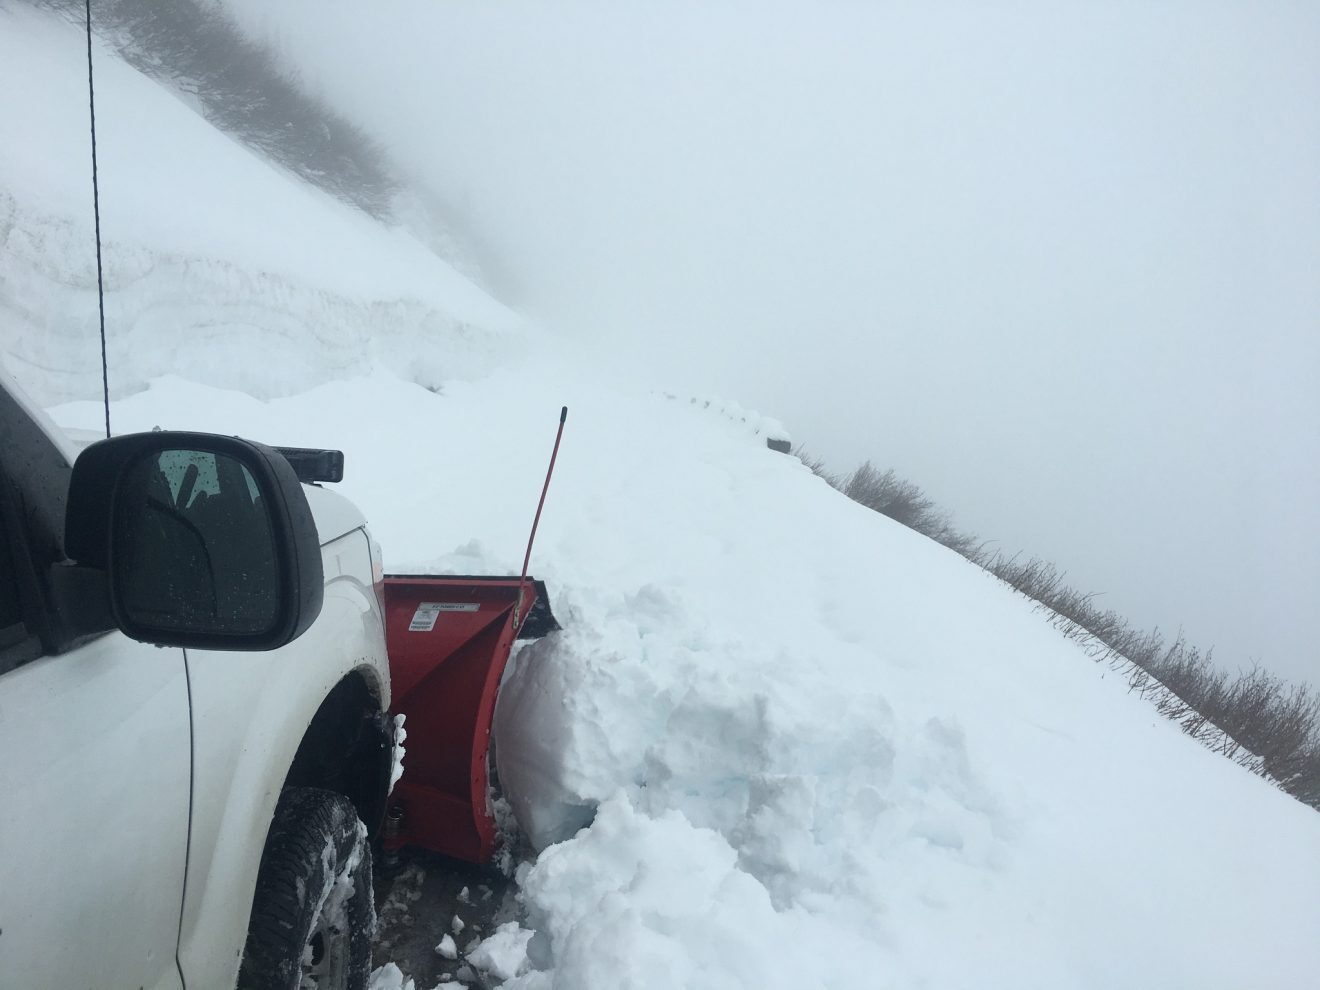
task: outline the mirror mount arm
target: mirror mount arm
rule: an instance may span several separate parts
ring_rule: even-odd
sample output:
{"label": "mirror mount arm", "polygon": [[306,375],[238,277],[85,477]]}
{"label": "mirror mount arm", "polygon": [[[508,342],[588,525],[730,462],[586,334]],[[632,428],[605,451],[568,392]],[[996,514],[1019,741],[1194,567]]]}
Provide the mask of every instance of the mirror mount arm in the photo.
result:
{"label": "mirror mount arm", "polygon": [[54,626],[68,642],[59,644],[58,648],[62,651],[75,645],[78,641],[116,628],[117,624],[111,607],[108,577],[105,571],[71,562],[53,564],[47,571],[47,584],[51,609],[56,614]]}

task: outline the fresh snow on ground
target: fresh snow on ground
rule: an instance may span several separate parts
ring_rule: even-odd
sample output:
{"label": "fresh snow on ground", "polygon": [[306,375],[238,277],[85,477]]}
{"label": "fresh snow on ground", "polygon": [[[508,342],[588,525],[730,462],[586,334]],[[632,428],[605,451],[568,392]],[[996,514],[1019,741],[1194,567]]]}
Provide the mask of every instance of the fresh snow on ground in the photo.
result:
{"label": "fresh snow on ground", "polygon": [[[115,405],[117,429],[188,428],[232,432],[283,444],[342,446],[348,465],[340,490],[362,507],[384,547],[387,570],[516,571],[561,402],[571,411],[534,558],[565,631],[522,650],[502,695],[496,725],[500,772],[520,821],[545,852],[519,876],[535,965],[511,987],[1230,987],[1303,985],[1319,966],[1320,815],[1181,734],[993,578],[945,549],[845,499],[745,425],[699,404],[621,388],[544,358],[434,393],[381,373],[266,402],[172,378]],[[94,427],[100,407],[88,401],[54,410],[60,423]]]}
{"label": "fresh snow on ground", "polygon": [[[783,428],[736,405],[642,387],[590,355],[563,356],[532,334],[487,369],[444,370],[453,338],[411,323],[383,345],[353,308],[413,299],[439,313],[472,313],[474,286],[436,279],[417,247],[245,156],[105,54],[105,87],[166,120],[144,158],[195,154],[217,182],[253,193],[251,212],[201,209],[196,228],[118,209],[112,252],[134,258],[205,258],[229,272],[202,294],[168,268],[110,320],[121,392],[111,411],[116,432],[181,427],[346,451],[346,478],[338,489],[362,507],[393,571],[517,572],[561,404],[571,411],[533,562],[564,630],[518,652],[497,708],[497,756],[507,798],[540,854],[517,873],[524,920],[494,933],[465,957],[512,990],[654,988],[1223,988],[1308,986],[1320,971],[1320,815],[1186,737],[994,579],[950,552],[837,494],[794,459],[765,448]],[[95,347],[94,334],[34,357],[62,312],[88,323],[85,261],[70,254],[82,190],[58,169],[41,172],[37,152],[0,144],[0,301],[0,352],[48,404],[63,427],[93,431],[102,422],[94,375],[68,376],[62,354]],[[52,52],[77,41],[76,31],[18,6],[0,5],[0,82],[29,72],[28,94],[42,91]],[[81,108],[73,80],[50,98],[1,101],[4,126],[28,133]],[[175,327],[193,332],[213,305],[284,316],[287,332],[254,319],[211,334],[203,360],[176,348]],[[148,171],[134,203],[143,212],[184,181]],[[401,970],[380,959],[375,990],[410,985]],[[320,232],[296,250],[263,243],[294,231]],[[287,302],[314,290],[337,301],[316,312]],[[426,375],[412,375],[410,354],[430,348],[439,356]],[[333,259],[341,247],[371,267],[348,274]]]}

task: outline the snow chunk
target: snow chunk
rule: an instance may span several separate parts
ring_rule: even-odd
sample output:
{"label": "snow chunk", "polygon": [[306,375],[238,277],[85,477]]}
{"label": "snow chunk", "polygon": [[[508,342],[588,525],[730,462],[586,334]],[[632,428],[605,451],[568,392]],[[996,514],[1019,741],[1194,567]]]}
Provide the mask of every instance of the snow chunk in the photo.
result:
{"label": "snow chunk", "polygon": [[390,962],[374,970],[371,976],[368,990],[415,990],[414,981],[410,978],[405,978],[402,972],[396,964]]}
{"label": "snow chunk", "polygon": [[438,945],[435,946],[435,951],[443,957],[450,960],[454,960],[458,958],[458,950],[454,938],[450,935],[446,933]]}
{"label": "snow chunk", "polygon": [[522,928],[516,921],[500,925],[494,933],[485,939],[473,950],[468,953],[468,961],[477,968],[503,981],[509,980],[529,969],[527,946],[536,932]]}
{"label": "snow chunk", "polygon": [[401,713],[395,715],[392,751],[392,765],[389,789],[392,793],[394,786],[404,773],[404,759],[406,752],[404,744],[407,737],[405,726],[406,715]]}

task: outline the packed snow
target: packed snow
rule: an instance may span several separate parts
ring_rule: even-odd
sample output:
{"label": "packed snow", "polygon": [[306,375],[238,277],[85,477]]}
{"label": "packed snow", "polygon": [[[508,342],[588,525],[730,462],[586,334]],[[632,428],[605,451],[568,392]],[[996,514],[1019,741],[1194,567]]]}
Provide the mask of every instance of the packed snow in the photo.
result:
{"label": "packed snow", "polygon": [[[465,951],[466,962],[510,990],[672,988],[1230,988],[1310,985],[1320,971],[1320,815],[1184,736],[992,577],[947,550],[841,497],[794,458],[766,448],[784,427],[729,402],[678,396],[591,355],[558,353],[468,282],[433,278],[444,262],[262,164],[103,52],[107,93],[161,113],[147,158],[205,163],[209,182],[252,192],[253,208],[240,217],[213,203],[189,229],[167,229],[156,194],[185,185],[154,169],[118,173],[110,268],[179,256],[226,272],[199,295],[182,275],[110,284],[114,430],[197,429],[346,452],[344,493],[362,508],[393,572],[517,573],[561,404],[571,409],[533,560],[564,630],[518,651],[501,693],[494,734],[505,794],[538,854],[516,873],[525,916]],[[69,254],[85,190],[63,172],[45,174],[9,141],[0,146],[0,330],[5,361],[70,430],[96,430],[102,414],[94,376],[66,374],[65,356],[95,347],[93,335],[51,344],[51,326],[71,313],[88,326],[86,265]],[[72,28],[26,9],[0,5],[0,82],[39,91]],[[388,313],[407,298],[454,328],[479,311],[482,340],[519,339],[486,369],[447,356],[464,342],[407,320],[382,342],[360,312]],[[281,313],[287,333],[253,315],[189,348],[212,303],[250,314]],[[40,106],[2,103],[3,126],[41,131]],[[380,959],[373,990],[412,986],[398,966]],[[295,250],[267,243],[273,227],[317,233]],[[82,112],[68,81],[53,119]],[[333,302],[320,309],[289,304],[314,290]],[[434,351],[427,375],[416,374],[411,353]],[[304,355],[296,371],[279,357]]]}

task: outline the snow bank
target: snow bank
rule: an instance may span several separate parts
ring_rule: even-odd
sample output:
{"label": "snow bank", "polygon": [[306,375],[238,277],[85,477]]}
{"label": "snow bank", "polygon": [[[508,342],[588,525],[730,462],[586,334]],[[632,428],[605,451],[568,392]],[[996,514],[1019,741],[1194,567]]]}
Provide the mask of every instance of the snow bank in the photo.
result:
{"label": "snow bank", "polygon": [[[776,909],[766,888],[739,864],[739,855],[717,831],[696,828],[677,810],[649,816],[636,810],[622,792],[602,804],[596,822],[574,843],[552,847],[519,879],[533,920],[549,937],[557,979],[574,986],[653,987],[754,987],[871,986],[867,973],[883,960],[877,946],[836,927],[833,919],[796,906]],[[548,973],[532,970],[504,986],[535,990],[556,985]]]}
{"label": "snow bank", "polygon": [[[98,135],[111,389],[122,396],[160,375],[173,374],[265,397],[305,390],[328,379],[354,376],[380,363],[401,377],[430,385],[486,373],[525,331],[520,320],[405,230],[385,226],[300,182],[213,129],[184,103],[99,46],[97,52]],[[41,401],[49,403],[99,395],[101,379],[87,115],[85,42],[77,27],[24,5],[0,6],[0,91],[28,96],[0,101],[0,131],[23,139],[0,142],[0,357]]]}
{"label": "snow bank", "polygon": [[[848,501],[723,411],[601,384],[590,370],[542,363],[431,393],[383,374],[266,402],[169,378],[114,407],[121,428],[186,427],[233,432],[282,443],[340,445],[347,455],[343,492],[363,507],[385,549],[387,568],[516,571],[561,403],[572,411],[532,565],[547,582],[564,631],[521,650],[497,708],[497,754],[510,801],[543,854],[521,877],[530,968],[509,981],[513,987],[1030,987],[1067,988],[1303,986],[1319,967],[1320,816],[1181,734],[995,580],[950,552]],[[56,410],[66,426],[95,426],[99,408],[90,402]]]}

